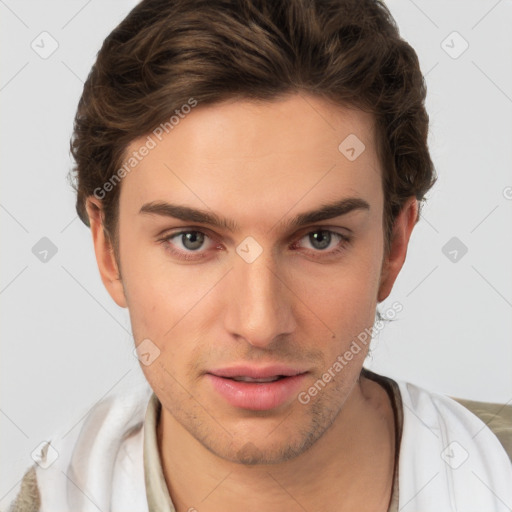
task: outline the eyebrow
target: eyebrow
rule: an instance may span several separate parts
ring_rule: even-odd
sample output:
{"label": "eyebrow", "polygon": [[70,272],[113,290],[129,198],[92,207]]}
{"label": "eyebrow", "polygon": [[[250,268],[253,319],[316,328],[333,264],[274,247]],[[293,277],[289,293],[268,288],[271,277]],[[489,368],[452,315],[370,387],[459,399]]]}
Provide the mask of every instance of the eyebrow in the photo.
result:
{"label": "eyebrow", "polygon": [[[218,215],[212,212],[207,211],[161,201],[155,201],[144,204],[138,213],[153,215],[157,215],[174,218],[188,222],[195,222],[209,225],[225,229],[231,232],[237,231],[238,227],[236,222]],[[284,227],[289,228],[297,228],[308,224],[330,219],[345,215],[353,211],[362,210],[370,210],[370,206],[368,202],[361,198],[355,197],[349,197],[331,203],[325,204],[314,210],[298,214],[290,220],[284,222]]]}

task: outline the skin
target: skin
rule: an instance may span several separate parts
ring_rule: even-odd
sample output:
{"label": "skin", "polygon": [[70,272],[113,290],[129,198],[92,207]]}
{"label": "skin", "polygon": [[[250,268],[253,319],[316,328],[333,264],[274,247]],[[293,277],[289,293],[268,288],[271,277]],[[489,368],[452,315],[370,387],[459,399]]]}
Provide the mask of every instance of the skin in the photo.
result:
{"label": "skin", "polygon": [[[304,391],[314,384],[360,333],[374,324],[376,305],[387,297],[405,260],[408,242],[417,218],[417,201],[410,197],[396,220],[389,252],[384,253],[382,170],[375,150],[374,121],[370,114],[330,103],[317,97],[294,94],[272,102],[231,101],[209,106],[197,106],[122,180],[119,207],[119,265],[101,224],[101,201],[91,197],[87,203],[97,261],[103,282],[116,304],[128,308],[136,344],[148,338],[160,349],[160,355],[150,366],[140,366],[163,407],[157,433],[164,474],[176,511],[238,511],[242,502],[246,511],[334,510],[387,511],[391,493],[395,451],[393,414],[387,394],[380,385],[358,376],[368,350],[366,346],[305,406],[294,397],[270,411],[251,411],[231,406],[209,384],[205,371],[241,363],[260,365],[282,363],[307,369]],[[139,211],[143,204],[161,200],[218,214],[237,224],[236,231]],[[296,215],[347,197],[362,198],[370,209],[356,209],[344,215],[296,228],[285,224]],[[349,134],[355,134],[367,147],[355,161],[349,161],[337,148]],[[198,251],[188,250],[180,236],[162,242],[162,238],[184,229],[208,234]],[[250,235],[263,248],[260,257],[248,264],[235,250]],[[349,236],[348,243],[333,235],[327,248],[319,248],[308,235],[321,229]],[[196,259],[181,260],[170,248]],[[139,148],[144,138],[132,143],[129,152]]]}

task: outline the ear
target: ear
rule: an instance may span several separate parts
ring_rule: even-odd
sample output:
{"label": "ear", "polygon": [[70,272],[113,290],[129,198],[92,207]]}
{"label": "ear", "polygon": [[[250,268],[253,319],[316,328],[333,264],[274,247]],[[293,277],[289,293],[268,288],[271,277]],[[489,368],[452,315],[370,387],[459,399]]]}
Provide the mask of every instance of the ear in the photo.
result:
{"label": "ear", "polygon": [[86,209],[88,214],[93,241],[96,259],[102,281],[113,300],[121,307],[127,307],[124,291],[113,247],[110,239],[104,230],[103,221],[103,211],[101,201],[90,195],[86,200]]}
{"label": "ear", "polygon": [[415,197],[411,197],[406,202],[397,216],[394,223],[390,244],[389,251],[384,257],[381,274],[378,296],[378,302],[385,300],[389,295],[406,258],[408,244],[413,229],[418,219],[418,202]]}

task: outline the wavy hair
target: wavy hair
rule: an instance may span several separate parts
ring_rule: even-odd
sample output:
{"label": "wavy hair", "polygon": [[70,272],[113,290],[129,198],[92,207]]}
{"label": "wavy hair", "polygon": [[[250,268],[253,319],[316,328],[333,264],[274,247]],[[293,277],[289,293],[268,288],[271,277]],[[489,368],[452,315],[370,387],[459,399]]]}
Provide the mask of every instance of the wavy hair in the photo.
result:
{"label": "wavy hair", "polygon": [[[75,163],[70,175],[77,194],[76,209],[81,220],[89,226],[85,204],[87,197],[112,178],[124,161],[128,145],[135,139],[150,133],[192,97],[201,105],[212,104],[228,99],[272,100],[293,92],[313,94],[341,105],[355,107],[373,114],[377,137],[377,149],[383,171],[382,180],[384,199],[383,226],[387,247],[392,233],[393,222],[408,197],[414,196],[421,201],[436,179],[427,144],[429,119],[425,107],[426,87],[415,50],[400,37],[394,18],[381,0],[142,0],[105,40],[86,81],[76,114],[70,146]],[[120,184],[102,198],[103,224],[116,249]]]}

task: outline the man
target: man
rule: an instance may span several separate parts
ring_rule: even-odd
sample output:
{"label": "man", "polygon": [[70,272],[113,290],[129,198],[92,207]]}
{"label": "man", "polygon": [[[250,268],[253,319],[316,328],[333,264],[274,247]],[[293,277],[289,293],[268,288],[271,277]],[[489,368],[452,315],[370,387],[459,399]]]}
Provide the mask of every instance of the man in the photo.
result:
{"label": "man", "polygon": [[[377,0],[339,0],[307,2],[303,0],[183,1],[143,0],[106,39],[88,79],[77,112],[71,150],[76,161],[77,213],[90,226],[101,279],[116,304],[129,310],[135,343],[150,390],[105,400],[92,410],[80,432],[55,437],[43,450],[40,463],[27,473],[13,510],[132,511],[313,511],[502,511],[512,508],[511,408],[454,400],[362,369],[378,304],[388,297],[403,263],[422,200],[436,179],[427,146],[428,118],[424,108],[425,88],[415,52],[400,37],[387,8]],[[50,464],[52,450],[60,455]]]}

